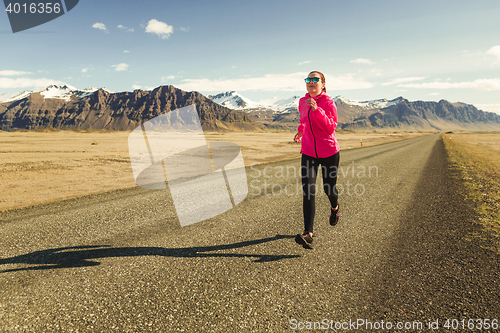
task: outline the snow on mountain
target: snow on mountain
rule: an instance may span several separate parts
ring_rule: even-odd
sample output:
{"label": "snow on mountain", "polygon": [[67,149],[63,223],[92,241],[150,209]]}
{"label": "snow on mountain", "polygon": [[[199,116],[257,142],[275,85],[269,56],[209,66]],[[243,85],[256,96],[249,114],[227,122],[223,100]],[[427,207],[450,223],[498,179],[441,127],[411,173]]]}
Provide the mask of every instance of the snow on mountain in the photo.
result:
{"label": "snow on mountain", "polygon": [[9,93],[1,94],[0,97],[0,103],[5,102],[3,101],[7,101],[20,94],[16,92],[17,93]]}
{"label": "snow on mountain", "polygon": [[[242,110],[258,109],[261,108],[271,109],[276,112],[281,113],[294,111],[298,109],[298,103],[301,96],[295,96],[285,99],[281,99],[277,97],[256,102],[252,101],[238,93],[234,91],[226,92],[215,95],[209,95],[208,97],[217,103],[231,109]],[[335,101],[341,101],[345,104],[360,107],[366,109],[381,109],[398,103],[402,100],[402,96],[392,100],[382,99],[363,101],[355,101],[349,100],[341,96],[337,96],[332,99]]]}
{"label": "snow on mountain", "polygon": [[9,102],[10,102],[28,97],[32,92],[30,91],[25,91],[21,93],[10,93],[2,94],[0,97],[0,103]]}
{"label": "snow on mountain", "polygon": [[208,98],[219,104],[228,108],[238,110],[261,109],[271,109],[277,112],[290,112],[297,109],[298,105],[298,101],[301,97],[295,96],[290,98],[284,99],[277,98],[277,97],[257,102],[252,101],[249,99],[234,91],[229,92],[225,92],[215,95],[209,95]]}
{"label": "snow on mountain", "polygon": [[382,99],[373,100],[365,101],[354,101],[346,99],[341,96],[337,96],[332,99],[336,102],[340,100],[344,103],[353,106],[357,106],[368,109],[379,109],[387,107],[393,105],[397,104],[403,99],[400,97],[392,100]]}
{"label": "snow on mountain", "polygon": [[39,92],[45,99],[50,98],[58,99],[62,99],[66,101],[70,101],[71,97],[79,94],[79,90],[74,87],[68,85],[60,86],[54,85],[52,85]]}
{"label": "snow on mountain", "polygon": [[278,112],[289,112],[293,111],[298,110],[298,106],[299,100],[302,97],[298,96],[294,96],[286,99],[279,99],[277,100],[273,103],[269,105],[270,108]]}
{"label": "snow on mountain", "polygon": [[207,96],[215,102],[230,109],[238,110],[263,107],[263,106],[248,99],[241,95],[235,91],[226,92],[215,95],[211,95]]}
{"label": "snow on mountain", "polygon": [[[68,85],[61,86],[57,85],[51,85],[46,88],[42,90],[38,91],[25,91],[21,93],[13,93],[0,95],[0,102],[4,103],[11,102],[23,99],[28,97],[33,93],[38,93],[46,99],[52,98],[53,99],[61,99],[66,101],[66,102],[70,101],[73,97],[77,99],[86,98],[99,89],[99,88],[90,87],[82,90],[80,90],[72,86]],[[104,90],[111,92],[105,89]]]}

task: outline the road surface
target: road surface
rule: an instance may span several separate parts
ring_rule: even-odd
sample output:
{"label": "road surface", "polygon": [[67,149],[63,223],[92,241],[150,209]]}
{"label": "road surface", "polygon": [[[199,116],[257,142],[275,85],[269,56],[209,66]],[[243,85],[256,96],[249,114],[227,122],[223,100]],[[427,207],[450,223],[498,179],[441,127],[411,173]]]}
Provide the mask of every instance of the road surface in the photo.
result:
{"label": "road surface", "polygon": [[316,331],[338,330],[379,331],[398,331],[423,331],[438,324],[441,332],[458,330],[471,319],[484,319],[483,323],[493,325],[500,317],[500,256],[484,249],[467,237],[475,230],[475,216],[451,167],[447,164],[444,146],[438,134],[371,147],[342,151],[339,175],[341,215],[340,223],[335,228],[328,225],[329,209],[327,197],[318,193],[315,232],[315,250],[307,250],[295,243],[294,236],[303,230],[299,159],[251,167],[247,171],[249,190],[247,198],[235,208],[209,220],[180,228],[169,192],[134,188],[8,212],[0,213],[0,331],[6,332],[283,332],[316,327]]}

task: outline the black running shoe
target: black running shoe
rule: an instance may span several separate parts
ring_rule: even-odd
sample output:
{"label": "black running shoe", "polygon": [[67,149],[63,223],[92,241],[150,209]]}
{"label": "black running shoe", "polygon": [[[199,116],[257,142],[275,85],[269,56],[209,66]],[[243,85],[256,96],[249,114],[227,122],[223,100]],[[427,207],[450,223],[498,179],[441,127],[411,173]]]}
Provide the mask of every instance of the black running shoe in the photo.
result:
{"label": "black running shoe", "polygon": [[303,245],[304,248],[309,249],[313,249],[313,239],[308,233],[306,234],[299,234],[295,237],[295,241],[299,244]]}
{"label": "black running shoe", "polygon": [[337,225],[339,221],[339,214],[340,206],[338,205],[336,210],[331,209],[331,215],[329,221],[330,225],[333,226]]}

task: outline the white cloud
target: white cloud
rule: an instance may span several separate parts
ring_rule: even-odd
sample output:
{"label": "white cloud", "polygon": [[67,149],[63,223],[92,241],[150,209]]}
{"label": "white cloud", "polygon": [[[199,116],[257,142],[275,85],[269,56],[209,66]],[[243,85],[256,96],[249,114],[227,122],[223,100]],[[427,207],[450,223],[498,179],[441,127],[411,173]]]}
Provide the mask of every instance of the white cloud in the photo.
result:
{"label": "white cloud", "polygon": [[354,59],[350,61],[350,63],[363,64],[375,64],[375,62],[374,62],[369,59],[359,58],[355,59]]}
{"label": "white cloud", "polygon": [[111,66],[114,67],[116,71],[124,71],[128,70],[129,65],[125,63],[119,63],[121,64],[113,65]]}
{"label": "white cloud", "polygon": [[159,21],[155,19],[151,19],[148,23],[148,24],[145,31],[148,33],[153,33],[157,35],[162,39],[167,39],[173,32],[173,27],[163,22]]}
{"label": "white cloud", "polygon": [[465,50],[462,52],[462,56],[465,57],[480,57],[484,56],[484,53],[480,51],[475,51]]}
{"label": "white cloud", "polygon": [[497,57],[497,62],[496,60],[495,64],[500,63],[500,45],[496,45],[498,46],[494,46],[487,51],[486,54],[492,55],[496,57]]}
{"label": "white cloud", "polygon": [[87,68],[83,68],[81,71],[83,73],[85,73],[89,70]]}
{"label": "white cloud", "polygon": [[30,72],[16,71],[12,70],[2,70],[4,71],[0,71],[0,75],[3,76],[14,76],[30,74],[32,73]]}
{"label": "white cloud", "polygon": [[121,25],[116,26],[120,29],[124,30],[128,32],[133,32],[134,30],[134,28],[129,28],[125,26]]}
{"label": "white cloud", "polygon": [[[212,91],[216,92],[233,90],[242,91],[254,90],[259,91],[306,91],[304,79],[308,74],[308,72],[298,72],[289,74],[267,74],[261,77],[254,77],[234,79],[210,80],[212,79],[185,79],[178,87],[187,91]],[[365,89],[373,87],[373,84],[361,78],[356,78],[351,74],[340,76],[332,76],[325,74],[327,90],[344,90]]]}
{"label": "white cloud", "polygon": [[137,89],[143,90],[150,91],[155,89],[155,87],[152,87],[142,86],[134,84],[133,86],[132,86],[134,90],[139,90]]}
{"label": "white cloud", "polygon": [[107,31],[107,29],[105,25],[106,24],[96,22],[94,25],[92,25],[93,28],[101,30]]}
{"label": "white cloud", "polygon": [[130,53],[130,51],[126,50],[124,50],[124,53]]}
{"label": "white cloud", "polygon": [[374,86],[371,82],[366,81],[362,78],[356,78],[353,74],[349,74],[341,76],[335,76],[331,77],[325,73],[326,79],[326,85],[327,91],[336,90],[347,90],[368,89]]}
{"label": "white cloud", "polygon": [[308,61],[299,62],[298,65],[308,64],[312,62],[308,60]]}
{"label": "white cloud", "polygon": [[387,86],[392,85],[399,84],[407,82],[410,82],[422,80],[426,78],[427,77],[407,77],[405,78],[396,78],[388,82],[382,83],[383,86]]}
{"label": "white cloud", "polygon": [[175,79],[175,76],[173,75],[169,75],[167,76],[161,77],[161,83],[163,84],[167,83],[165,84],[172,84],[171,81]]}
{"label": "white cloud", "polygon": [[400,84],[397,86],[401,87],[421,89],[469,89],[491,91],[496,90],[500,90],[500,79],[495,78],[493,79],[478,79],[473,81],[455,82],[449,82],[437,81],[426,83],[420,83]]}
{"label": "white cloud", "polygon": [[372,68],[369,72],[374,75],[377,76],[381,76],[383,72],[383,70],[375,68]]}
{"label": "white cloud", "polygon": [[183,32],[187,32],[190,31],[190,27],[189,26],[187,27],[180,27],[179,30]]}
{"label": "white cloud", "polygon": [[17,88],[29,88],[36,89],[40,88],[41,89],[54,84],[59,85],[63,85],[67,83],[61,81],[44,78],[37,79],[27,78],[18,78],[14,79],[10,78],[0,78],[0,88],[4,89]]}

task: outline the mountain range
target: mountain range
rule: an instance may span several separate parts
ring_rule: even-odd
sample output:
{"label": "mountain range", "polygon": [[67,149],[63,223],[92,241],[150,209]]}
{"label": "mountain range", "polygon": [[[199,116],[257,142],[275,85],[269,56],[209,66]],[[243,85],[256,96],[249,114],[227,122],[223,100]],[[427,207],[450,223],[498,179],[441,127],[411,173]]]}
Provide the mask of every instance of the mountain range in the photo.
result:
{"label": "mountain range", "polygon": [[[205,96],[197,92],[187,92],[171,86],[160,86],[150,91],[138,90],[131,92],[112,92],[104,88],[88,88],[81,90],[68,85],[61,86],[53,85],[39,91],[27,91],[17,94],[8,94],[0,95],[0,130],[53,128],[64,129],[91,129],[130,130],[138,127],[141,123],[164,113],[192,104],[196,104],[203,129],[216,131],[277,129],[296,130],[299,123],[298,96],[282,99],[277,98],[255,102],[234,91]],[[402,97],[390,100],[382,99],[358,102],[338,96],[333,98],[336,104],[338,113],[339,128],[345,130],[370,130],[374,129],[407,130],[500,130],[500,115],[479,110],[472,105],[463,103],[453,103],[443,100],[437,102],[427,101],[410,101]]]}
{"label": "mountain range", "polygon": [[[410,101],[402,97],[395,98],[391,100],[383,99],[364,101],[352,101],[339,96],[333,98],[337,106],[339,127],[345,130],[392,129],[405,130],[500,130],[500,115],[490,112],[479,110],[474,105],[463,103],[451,103],[445,100],[437,102],[429,101]],[[291,130],[297,127],[299,123],[298,102],[301,97],[295,96],[288,99],[254,102],[233,91],[207,96],[218,103],[232,109],[244,111],[253,117],[254,121],[265,127]]]}
{"label": "mountain range", "polygon": [[204,130],[261,130],[251,119],[248,114],[221,106],[210,99],[197,92],[186,92],[171,86],[161,86],[149,91],[139,90],[115,93],[102,88],[89,88],[81,90],[66,85],[62,86],[52,85],[43,90],[26,92],[8,96],[2,95],[0,101],[0,129],[8,131],[19,129],[38,129],[42,128],[77,129],[133,130],[144,122],[166,112],[190,105],[195,104]]}

